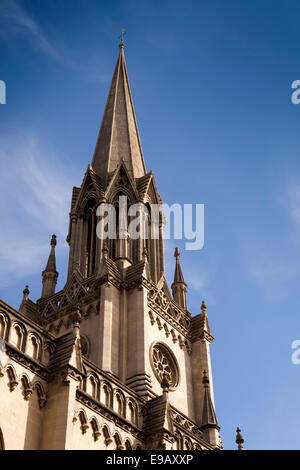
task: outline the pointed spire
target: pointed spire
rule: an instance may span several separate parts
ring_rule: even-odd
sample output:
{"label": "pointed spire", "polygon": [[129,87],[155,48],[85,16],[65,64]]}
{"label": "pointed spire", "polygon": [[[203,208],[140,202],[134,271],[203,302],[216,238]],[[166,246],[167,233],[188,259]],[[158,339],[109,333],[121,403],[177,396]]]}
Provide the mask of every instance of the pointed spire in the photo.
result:
{"label": "pointed spire", "polygon": [[171,286],[173,295],[175,301],[185,309],[187,308],[186,289],[187,286],[184,280],[184,279],[181,268],[179,258],[180,260],[180,252],[177,246],[175,249],[174,256],[176,260],[174,278],[174,280]]}
{"label": "pointed spire", "polygon": [[47,264],[46,269],[46,271],[56,272],[56,264],[55,253],[56,239],[56,235],[52,235],[52,237],[50,243],[51,249]]}
{"label": "pointed spire", "polygon": [[219,430],[221,428],[219,428],[214,408],[211,397],[209,383],[209,379],[207,375],[206,370],[204,370],[203,373],[203,378],[202,382],[204,386],[204,396],[203,405],[202,420],[202,424],[201,429],[204,430],[210,427],[213,427]]}
{"label": "pointed spire", "polygon": [[243,450],[243,447],[244,441],[243,437],[241,433],[241,430],[238,426],[236,432],[237,433],[236,438],[236,442],[238,445],[238,450]]}
{"label": "pointed spire", "polygon": [[176,260],[175,270],[174,277],[174,283],[184,283],[184,280],[180,264],[180,252],[177,246],[175,249],[174,256]]}
{"label": "pointed spire", "polygon": [[42,273],[43,284],[42,291],[42,297],[46,297],[55,293],[55,288],[58,276],[58,272],[56,270],[55,248],[56,244],[56,235],[52,235],[50,243],[51,248],[50,253],[47,264],[45,269]]}
{"label": "pointed spire", "polygon": [[137,178],[141,177],[146,174],[146,170],[137,125],[127,72],[124,51],[124,43],[121,41],[119,54],[112,80],[105,109],[92,162],[93,169],[101,176],[104,183],[107,183],[108,174],[114,171],[123,160],[132,177]]}

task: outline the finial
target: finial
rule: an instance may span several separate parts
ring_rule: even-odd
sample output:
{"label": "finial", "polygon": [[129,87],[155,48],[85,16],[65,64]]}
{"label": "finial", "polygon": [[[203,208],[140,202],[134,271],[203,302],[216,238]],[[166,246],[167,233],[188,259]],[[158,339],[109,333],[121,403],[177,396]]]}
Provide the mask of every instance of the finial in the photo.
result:
{"label": "finial", "polygon": [[144,260],[148,259],[148,251],[146,247],[144,247],[142,254]]}
{"label": "finial", "polygon": [[202,383],[205,385],[203,386],[208,386],[209,382],[209,381],[206,370],[203,370],[203,376]]}
{"label": "finial", "polygon": [[56,242],[57,244],[56,239],[56,235],[52,235],[52,237],[50,243],[51,246],[56,246]]}
{"label": "finial", "polygon": [[125,29],[123,28],[121,28],[121,35],[119,36],[120,42],[119,46],[120,48],[124,48],[124,36],[126,33]]}
{"label": "finial", "polygon": [[175,260],[179,260],[180,256],[180,252],[178,247],[175,248],[174,257],[177,259]]}
{"label": "finial", "polygon": [[236,438],[236,442],[238,445],[238,450],[243,450],[243,445],[244,441],[243,437],[241,433],[241,430],[238,426],[236,432],[237,433]]}
{"label": "finial", "polygon": [[79,306],[77,306],[76,310],[72,317],[72,323],[74,327],[79,327],[81,322],[82,314],[81,314]]}
{"label": "finial", "polygon": [[102,251],[105,258],[107,258],[108,254],[108,247],[107,242],[105,239],[103,246]]}
{"label": "finial", "polygon": [[30,294],[29,288],[29,287],[30,286],[26,285],[23,291],[23,300],[28,300],[29,292]]}
{"label": "finial", "polygon": [[206,306],[205,301],[202,301],[201,306],[201,311],[204,315],[206,312]]}
{"label": "finial", "polygon": [[169,382],[166,376],[166,372],[163,372],[162,377],[161,384],[162,390],[163,388],[163,393],[168,393],[169,389]]}

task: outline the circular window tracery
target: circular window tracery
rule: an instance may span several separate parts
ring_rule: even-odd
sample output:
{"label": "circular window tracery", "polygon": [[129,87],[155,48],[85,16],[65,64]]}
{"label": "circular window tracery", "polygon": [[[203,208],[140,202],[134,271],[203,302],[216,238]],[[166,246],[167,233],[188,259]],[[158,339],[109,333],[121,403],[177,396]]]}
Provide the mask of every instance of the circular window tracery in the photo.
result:
{"label": "circular window tracery", "polygon": [[179,381],[179,370],[176,359],[173,354],[168,347],[161,343],[157,343],[152,346],[150,355],[152,368],[157,380],[161,383],[164,373],[169,385],[170,390],[174,390],[177,386]]}

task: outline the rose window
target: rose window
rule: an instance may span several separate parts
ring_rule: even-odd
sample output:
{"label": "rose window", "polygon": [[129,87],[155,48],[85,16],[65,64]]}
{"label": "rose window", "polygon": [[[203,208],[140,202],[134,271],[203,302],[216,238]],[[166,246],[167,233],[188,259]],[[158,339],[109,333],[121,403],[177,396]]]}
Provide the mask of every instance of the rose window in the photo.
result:
{"label": "rose window", "polygon": [[163,344],[157,343],[152,347],[151,361],[153,370],[158,381],[161,382],[164,374],[169,384],[170,389],[174,388],[178,385],[179,375],[177,364],[175,359],[171,351],[165,346]]}

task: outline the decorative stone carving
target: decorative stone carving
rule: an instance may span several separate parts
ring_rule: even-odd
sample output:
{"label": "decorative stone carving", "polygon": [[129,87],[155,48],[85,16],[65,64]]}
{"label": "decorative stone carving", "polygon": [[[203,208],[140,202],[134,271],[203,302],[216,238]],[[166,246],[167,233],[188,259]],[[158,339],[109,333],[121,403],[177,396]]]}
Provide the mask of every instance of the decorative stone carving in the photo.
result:
{"label": "decorative stone carving", "polygon": [[179,382],[179,368],[176,360],[173,354],[166,345],[161,343],[157,343],[152,346],[150,354],[151,364],[155,375],[158,381],[161,383],[164,373],[169,385],[170,390],[174,390],[177,386]]}

